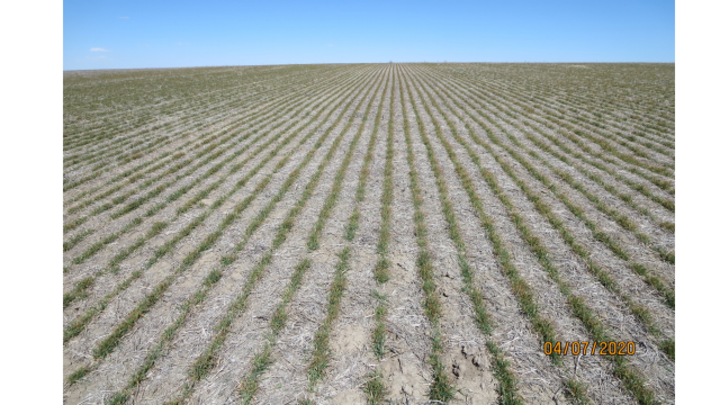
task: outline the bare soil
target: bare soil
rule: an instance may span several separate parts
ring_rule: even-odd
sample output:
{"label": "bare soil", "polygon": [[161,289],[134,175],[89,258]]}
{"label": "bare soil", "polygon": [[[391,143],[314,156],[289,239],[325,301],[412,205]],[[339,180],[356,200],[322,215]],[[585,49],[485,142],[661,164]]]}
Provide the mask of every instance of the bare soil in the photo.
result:
{"label": "bare soil", "polygon": [[[671,293],[675,287],[675,264],[656,250],[674,251],[674,212],[652,199],[674,200],[674,65],[389,64],[385,65],[310,65],[64,73],[65,243],[77,239],[64,250],[63,402],[67,404],[144,403],[359,404],[370,403],[415,404],[442,403],[434,395],[433,330],[418,264],[420,250],[409,172],[417,170],[430,265],[441,312],[437,325],[441,347],[439,358],[451,389],[450,404],[504,403],[512,389],[521,404],[642,404],[675,402],[675,307],[636,268],[639,263]],[[582,300],[589,315],[612,341],[634,343],[635,353],[618,360],[597,353],[561,354],[556,361],[544,352],[545,343],[534,319],[547,319],[558,341],[596,343],[587,322],[570,298]],[[321,345],[319,331],[329,315],[332,283],[344,248],[350,252],[336,318],[328,324],[328,360],[314,380],[311,367]],[[389,244],[384,257],[379,250],[387,142],[391,135],[393,145]],[[284,319],[275,312],[291,285],[293,270],[306,258],[310,264],[288,302]],[[541,244],[558,276],[553,278],[517,223],[518,218]],[[536,313],[528,314],[520,291],[506,270],[510,265],[528,288]],[[467,287],[478,290],[493,326],[484,330]],[[378,303],[385,305],[384,353],[375,353]],[[314,251],[307,246],[324,205],[332,204]],[[375,135],[362,202],[356,200],[364,158]],[[355,238],[347,240],[344,233],[356,206],[360,214]],[[337,195],[331,192],[345,156],[351,157]],[[374,269],[382,257],[388,261],[388,281],[376,279]],[[207,351],[214,353],[202,376],[193,368]],[[404,130],[407,121],[415,167],[409,168]],[[461,270],[459,254],[466,256],[472,274],[469,286]],[[492,225],[491,232],[468,192],[474,191]],[[501,377],[497,358],[506,359],[511,383]],[[443,207],[438,181],[445,181],[450,209]],[[153,265],[147,265],[172,238],[179,238]],[[252,284],[242,309],[232,305]],[[171,173],[166,171],[185,158],[191,163]],[[631,219],[636,231],[616,221],[618,216]],[[599,278],[592,266],[600,268],[616,287]],[[457,173],[453,159],[469,175],[466,182]],[[271,257],[257,280],[252,271]],[[457,220],[457,235],[451,234],[450,214]],[[272,242],[287,229],[286,239],[275,247]],[[612,250],[610,242],[620,245],[627,258]],[[486,180],[489,172],[496,180],[499,192]],[[583,147],[568,139],[575,134],[583,139]],[[557,173],[567,173],[583,192]],[[433,172],[431,158],[437,160],[441,172]],[[615,213],[609,216],[591,196]],[[563,198],[583,211],[581,217]],[[625,373],[641,382],[633,386]]]}

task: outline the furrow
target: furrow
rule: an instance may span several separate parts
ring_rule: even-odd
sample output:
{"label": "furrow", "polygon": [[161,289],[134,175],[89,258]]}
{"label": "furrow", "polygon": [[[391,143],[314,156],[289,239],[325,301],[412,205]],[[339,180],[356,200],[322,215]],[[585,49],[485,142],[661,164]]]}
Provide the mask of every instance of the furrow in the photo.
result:
{"label": "furrow", "polygon": [[[603,230],[598,228],[596,221],[588,217],[585,210],[564,193],[547,177],[540,173],[523,158],[516,158],[517,153],[496,137],[494,142],[510,154],[527,168],[533,176],[544,184],[573,214],[579,218],[590,231],[594,239],[603,244],[611,251],[614,256],[625,262],[627,267],[631,269],[643,280],[662,295],[667,306],[673,309],[674,305],[674,292],[672,288],[667,286],[667,279],[674,279],[674,269],[668,266],[664,266],[660,263],[649,262],[648,266],[652,266],[650,271],[645,265],[634,260],[617,240],[617,236],[612,237]],[[486,119],[501,129],[503,135],[512,142],[517,139],[503,127],[495,123],[487,114],[480,110],[475,110],[477,114]],[[664,280],[656,275],[658,271],[664,272]],[[512,130],[517,129],[509,123],[505,123]],[[667,275],[668,268],[673,272]],[[628,246],[628,241],[622,243]]]}
{"label": "furrow", "polygon": [[[550,277],[558,286],[561,293],[567,298],[567,302],[545,304],[553,307],[564,308],[567,313],[572,309],[572,313],[583,324],[594,340],[605,341],[611,340],[598,317],[589,309],[585,300],[572,293],[569,284],[560,277],[549,253],[539,238],[533,234],[532,228],[538,227],[538,224],[529,228],[520,212],[532,212],[531,208],[527,210],[527,201],[523,201],[525,209],[518,211],[514,208],[514,204],[508,196],[499,188],[497,179],[493,173],[482,168],[479,157],[471,149],[467,142],[460,137],[457,130],[452,122],[448,120],[442,110],[438,110],[450,127],[453,136],[469,154],[485,180],[489,183],[494,194],[500,198],[503,204],[509,212],[514,224],[517,228],[539,262]],[[573,328],[568,321],[559,321],[557,314],[554,321],[562,324],[565,332],[575,335],[571,338],[562,339],[566,341],[588,341],[587,332],[579,331],[577,325]],[[629,382],[638,377],[629,378],[638,373],[628,368],[623,359],[616,360],[615,374],[619,377],[628,376],[622,381],[631,389]],[[601,365],[596,362],[592,366],[595,370],[602,369],[607,370],[607,365]],[[586,384],[574,382],[565,384],[569,387],[587,386]],[[464,171],[463,167],[471,167],[471,165],[456,165],[456,170]],[[449,143],[441,138],[443,144],[447,144],[446,149],[453,150]],[[648,394],[640,392],[635,392],[641,399]],[[598,381],[593,381],[592,387],[598,386]],[[601,398],[600,393],[594,392],[596,398]],[[653,402],[650,394],[648,401]],[[635,331],[641,333],[641,327]],[[647,370],[647,364],[641,368]],[[593,377],[590,372],[587,378]],[[431,98],[436,107],[435,99]],[[471,130],[467,125],[464,129]],[[608,316],[604,313],[603,319]],[[567,365],[570,369],[573,364]],[[621,338],[613,341],[621,341]],[[442,96],[438,97],[443,100]]]}
{"label": "furrow", "polygon": [[[105,296],[99,305],[95,306],[82,317],[68,326],[65,332],[65,341],[77,335],[95,315],[105,309],[109,301],[120,292],[126,289],[132,281],[141,275],[141,271],[135,271],[130,277],[116,287],[114,291]],[[268,175],[257,185],[252,193],[241,201],[234,200],[235,207],[224,218],[221,223],[221,229],[225,228],[235,221],[254,199],[269,183],[274,173],[286,164],[293,154],[289,153],[277,164],[273,172]],[[206,238],[199,251],[197,249],[180,253],[188,254],[176,273],[185,270],[192,261],[196,260],[201,251],[212,246],[209,238],[216,240],[223,231],[217,230]],[[233,191],[215,202],[211,208],[215,209],[221,206],[233,192],[243,187],[248,180],[262,167],[262,163],[235,185]],[[184,228],[189,232],[196,227],[209,213],[207,210]],[[306,135],[301,144],[308,140],[313,135],[312,131]],[[317,127],[321,127],[330,116],[326,116],[325,120],[319,123]],[[161,249],[155,254],[154,259],[158,259],[157,253],[161,253],[167,249]],[[184,237],[187,232],[181,231],[179,236]],[[316,143],[313,150],[317,149],[321,145]],[[150,267],[149,262],[144,266],[145,270]],[[173,244],[176,242],[170,239],[169,243]],[[170,278],[175,278],[171,273]]]}
{"label": "furrow", "polygon": [[[225,94],[215,97],[218,102],[212,103],[212,101],[205,103],[213,106],[210,108],[194,108],[187,108],[187,105],[183,110],[187,112],[175,123],[166,122],[159,127],[166,127],[171,124],[174,127],[179,127],[182,123],[191,122],[196,118],[200,116],[208,116],[210,112],[222,108],[221,112],[231,110],[235,108],[235,106],[244,104],[249,100],[262,100],[267,98],[268,93],[263,91],[264,87],[257,83],[250,83],[257,89],[253,92],[245,90],[240,90],[240,87],[222,89],[226,93],[231,92],[235,93],[240,92],[245,97],[232,97]],[[112,132],[119,133],[125,128],[108,128],[107,125],[103,125],[102,130],[106,134],[100,137],[94,135],[93,139],[98,140],[106,137],[111,136]],[[278,88],[292,86],[294,83],[286,83],[276,78],[273,82],[279,82]],[[110,145],[118,142],[122,143],[123,138],[116,138],[111,141]],[[169,111],[177,111],[177,108],[165,108]],[[193,103],[198,104],[198,98],[193,98]],[[83,156],[92,150],[83,150]],[[108,130],[112,130],[111,134],[107,134]],[[102,119],[107,121],[107,115]],[[132,137],[138,137],[136,132]],[[137,123],[133,127],[138,128]],[[133,125],[131,124],[125,126]]]}
{"label": "furrow", "polygon": [[[138,138],[140,135],[148,133],[151,129],[147,129],[134,134],[129,138],[123,140],[122,138],[114,141],[118,145],[109,147],[106,151],[99,151],[94,154],[88,154],[88,150],[83,152],[84,162],[86,166],[95,162],[102,158],[103,154],[107,155],[121,147],[125,152],[119,155],[114,160],[107,160],[98,164],[92,169],[93,173],[87,178],[65,185],[66,189],[74,188],[78,185],[97,177],[103,174],[97,170],[109,165],[113,161],[117,161],[126,163],[152,151],[157,145],[161,145],[170,141],[168,136],[161,137],[153,141],[140,140],[131,145],[126,145],[134,138]],[[166,130],[171,130],[172,127],[179,128],[186,121],[191,122],[196,117],[188,111],[188,114],[178,123],[174,125],[167,123],[154,127],[158,129],[165,127]],[[232,111],[232,105],[224,105],[225,111]],[[199,113],[209,117],[208,111],[202,111]],[[234,104],[240,101],[233,97],[227,97],[231,100],[237,100],[232,103]],[[224,103],[217,104],[213,109],[219,108]],[[141,147],[144,152],[136,152]],[[93,156],[99,157],[93,160]]]}
{"label": "furrow", "polygon": [[[280,122],[261,133],[242,148],[224,159],[205,172],[203,176],[198,176],[189,184],[180,189],[173,192],[166,196],[166,201],[155,205],[142,216],[146,218],[151,217],[156,212],[181,197],[197,184],[218,172],[224,166],[232,160],[240,156],[258,141],[266,137],[273,132],[280,126]],[[112,234],[104,239],[90,246],[80,257],[83,261],[119,237],[122,233],[126,233],[130,229],[123,229],[123,231]],[[300,121],[295,117],[302,111],[299,110],[286,121],[290,123],[285,130],[279,130],[272,138],[256,148],[254,152],[249,153],[251,157],[260,152],[273,143],[276,139],[295,125]],[[203,198],[197,198],[209,193],[209,191],[218,186],[224,180],[220,180],[207,187],[191,200],[196,202]],[[244,161],[231,167],[230,171],[224,178],[241,168],[247,162],[248,157]],[[178,215],[189,207],[186,203],[183,210],[178,209]],[[257,133],[258,129],[251,131],[251,134]]]}
{"label": "furrow", "polygon": [[[556,132],[562,137],[570,141],[587,154],[604,163],[610,163],[618,167],[628,171],[649,182],[660,189],[670,194],[674,194],[674,186],[672,182],[667,179],[660,178],[642,169],[639,169],[631,164],[621,163],[621,159],[610,156],[597,150],[599,147],[592,147],[582,140],[577,134],[566,129],[562,128]],[[474,90],[465,86],[467,92],[471,94],[471,98],[476,100],[481,99],[489,106],[500,111],[509,116],[514,114],[511,112],[507,114],[507,109],[501,107],[491,97],[487,97],[483,92],[476,88]],[[556,125],[562,124],[559,120],[555,120]]]}
{"label": "furrow", "polygon": [[[243,112],[235,116],[232,121],[227,122],[227,118],[223,121],[214,123],[209,129],[214,129],[219,126],[222,130],[220,134],[226,133],[247,124],[250,118],[266,116],[271,113],[276,106],[281,106],[285,103],[303,96],[303,89],[294,92],[288,95],[263,103],[252,109],[249,113]],[[172,153],[181,153],[187,149],[193,149],[192,143],[196,141],[198,146],[208,137],[214,132],[206,132],[200,131],[197,137],[186,143],[172,148]],[[145,176],[161,168],[173,159],[168,158],[167,160],[153,166],[145,172],[133,175],[127,182],[132,183]],[[144,168],[154,162],[150,160],[132,169],[125,171],[109,180],[108,183],[113,183],[134,173],[140,168]],[[88,199],[83,204],[72,207],[67,212],[72,213],[92,203],[94,199]],[[103,196],[109,195],[120,189],[122,185],[119,185],[94,198],[103,198]],[[335,78],[329,81],[325,88],[329,87],[332,84],[336,84],[339,78]],[[85,195],[91,195],[91,190]],[[234,118],[236,117],[243,117],[242,119]],[[102,186],[92,190],[100,189]],[[211,139],[218,136],[214,135]],[[169,152],[167,156],[172,155]]]}
{"label": "furrow", "polygon": [[[192,147],[188,142],[188,150],[181,148],[174,150],[173,159],[178,160],[186,153],[180,151],[189,152],[200,147],[204,147],[201,151],[192,153],[194,158],[210,153],[219,146],[225,146],[230,141],[239,142],[243,141],[244,137],[239,137],[234,132],[243,125],[246,134],[254,134],[261,128],[264,121],[266,122],[284,111],[292,110],[302,103],[290,104],[279,110],[272,110],[273,105],[283,105],[281,100],[267,106],[267,110],[260,114],[254,114],[244,120],[239,120],[219,131],[213,131],[206,134],[210,136],[202,140],[205,135],[201,135]],[[112,199],[112,204],[107,203],[95,208],[90,215],[96,215],[110,209],[115,205],[122,203],[135,193],[150,186],[159,180],[189,165],[192,161],[187,159],[176,164],[154,177],[149,178],[140,183],[138,187]],[[157,164],[141,174],[136,174],[127,180],[127,185],[133,185],[153,172],[162,168],[165,163]],[[123,187],[117,186],[108,191],[118,192]],[[113,217],[121,216],[123,211],[114,212]],[[276,127],[283,122],[278,122],[272,127]],[[128,174],[132,171],[126,171],[123,176]],[[208,145],[211,140],[215,142]],[[132,205],[128,209],[134,209]]]}
{"label": "furrow", "polygon": [[430,322],[431,326],[430,335],[431,347],[427,362],[432,371],[432,378],[427,396],[432,400],[447,402],[455,396],[455,389],[452,385],[441,357],[445,347],[441,326],[442,305],[437,287],[434,261],[428,248],[428,229],[425,219],[426,215],[423,208],[424,202],[413,150],[405,94],[406,90],[401,81],[399,90],[403,119],[403,132],[408,153],[407,158],[410,171],[410,177],[414,211],[413,220],[415,227],[416,242],[418,247],[418,255],[415,265],[422,283],[424,298],[423,306],[425,314]]}
{"label": "furrow", "polygon": [[[567,226],[549,210],[548,206],[543,203],[538,194],[530,189],[525,184],[503,160],[488,145],[471,133],[473,140],[491,154],[494,159],[499,162],[502,168],[521,188],[528,196],[538,210],[546,216],[551,224],[558,230],[566,244],[570,246],[576,255],[587,264],[589,270],[608,291],[619,296],[624,304],[630,307],[630,311],[637,317],[641,325],[646,324],[642,316],[647,310],[638,305],[625,293],[619,291],[617,282],[602,268],[596,264],[590,256],[587,250],[575,240]],[[619,357],[612,359],[618,363],[616,374],[619,378],[624,379],[628,389],[634,390],[638,397],[647,403],[652,403],[652,396],[642,394],[644,387],[637,378],[632,377],[633,372],[628,372],[625,358]],[[654,384],[660,391],[665,393],[670,392],[671,397],[673,389],[672,384],[668,386],[668,377],[672,381],[672,376],[667,376],[665,369],[657,368],[649,374],[653,375]],[[598,304],[594,305],[596,311],[603,312],[608,311]],[[656,350],[663,345],[658,341],[659,344],[652,349]],[[593,300],[587,301],[595,304],[594,300],[599,295],[594,295]],[[602,325],[594,327],[602,332]],[[586,284],[580,283],[583,289],[587,289]],[[605,304],[612,303],[612,296]],[[650,341],[643,343],[655,346]],[[647,365],[641,367],[647,370]],[[631,363],[636,359],[632,358]],[[662,320],[667,322],[667,318]]]}
{"label": "furrow", "polygon": [[[439,195],[436,211],[442,213],[442,217],[448,229],[449,238],[444,240],[437,237],[439,230],[433,233],[436,239],[435,246],[453,246],[454,249],[444,248],[445,251],[453,251],[458,270],[449,272],[450,277],[441,278],[445,286],[443,295],[461,295],[463,287],[459,280],[472,271],[466,253],[466,244],[455,215],[456,211],[451,200],[463,207],[471,207],[480,218],[484,229],[491,243],[494,257],[508,281],[516,299],[539,338],[538,348],[542,342],[559,340],[555,324],[549,320],[548,315],[538,303],[539,298],[528,281],[532,267],[523,258],[512,258],[509,254],[508,246],[518,244],[501,233],[507,233],[507,227],[502,220],[501,207],[481,202],[469,181],[464,170],[458,166],[456,158],[453,154],[443,167],[455,167],[459,174],[464,174],[462,187],[453,177],[446,177],[438,160],[446,157],[437,154],[428,135],[428,126],[437,137],[441,137],[440,126],[434,116],[428,115],[427,103],[417,95],[417,90],[409,86],[410,99],[419,129],[420,141],[418,147],[424,147],[426,153],[425,174],[420,178],[434,178],[434,185]],[[546,379],[551,379],[542,387],[532,387],[522,384],[516,388],[511,373],[504,372],[499,366],[503,357],[502,351],[495,352],[499,342],[491,337],[493,322],[489,317],[481,294],[473,297],[472,305],[466,302],[469,319],[475,318],[478,328],[486,335],[485,339],[477,338],[477,331],[472,328],[460,335],[457,351],[453,359],[453,374],[458,378],[474,371],[466,353],[478,353],[487,359],[478,362],[495,364],[494,373],[501,384],[497,392],[478,392],[478,396],[498,395],[501,402],[521,402],[523,397],[551,399],[554,393],[553,387],[562,386],[568,379],[552,368],[551,362],[560,363],[558,358],[546,358],[534,365]],[[447,258],[443,269],[456,267],[448,263],[453,259]],[[424,109],[418,109],[416,98],[420,98]],[[514,260],[524,263],[520,270],[515,266]],[[516,246],[512,251],[517,256],[520,251]],[[470,200],[463,196],[463,187]],[[466,390],[472,389],[465,380]],[[407,80],[414,82],[409,74]],[[458,318],[454,323],[461,323]]]}
{"label": "furrow", "polygon": [[[211,277],[217,277],[223,274],[222,269],[226,268],[232,264],[247,244],[251,237],[283,198],[282,196],[298,178],[303,167],[308,164],[320,145],[322,140],[327,138],[340,121],[336,121],[333,125],[328,128],[321,139],[315,145],[313,151],[306,155],[302,163],[293,172],[283,185],[280,192],[251,220],[245,229],[243,238],[233,249],[231,255],[222,256],[221,269],[215,272],[216,276],[211,273],[203,285],[208,286],[207,280]],[[271,257],[269,253],[263,253],[259,263],[254,266],[244,287],[244,291],[230,306],[227,314],[218,325],[217,334],[208,352],[198,359],[198,363],[207,364],[214,356],[214,352],[222,346],[222,342],[228,331],[235,311],[241,311],[254,284],[261,276],[265,267],[270,263]],[[292,221],[302,206],[301,202],[307,198],[305,192],[303,196],[289,212],[284,221],[277,227],[278,233],[272,245],[276,246],[281,243],[280,239],[286,236],[288,231],[292,228]],[[341,136],[335,139],[333,144],[308,184],[306,191],[313,188],[317,183],[320,173],[340,144]],[[155,359],[152,352],[145,364],[131,381],[129,386],[133,386],[144,379],[143,373],[150,367]],[[162,343],[173,336],[177,329],[183,323],[177,323],[166,330],[160,343],[156,350],[162,350]],[[117,401],[126,397],[130,391],[120,390],[115,397]],[[339,117],[342,117],[350,106],[348,103]],[[182,322],[183,316],[176,322]],[[204,365],[196,368],[204,369]]]}
{"label": "furrow", "polygon": [[[213,188],[217,187],[219,183],[211,185],[179,208],[171,221],[176,220],[202,198],[215,201],[209,210],[197,217],[177,235],[160,247],[144,266],[148,268],[160,259],[195,228],[201,223],[208,213],[219,207],[220,203],[228,198],[243,186],[249,176],[246,176],[237,183],[230,193],[226,193],[221,197],[215,199],[207,195]],[[142,237],[129,247],[122,250],[112,258],[106,267],[101,267],[99,271],[78,281],[75,288],[66,295],[66,303],[70,303],[79,296],[85,294],[85,289],[92,284],[97,277],[108,272],[117,273],[121,263],[134,250],[139,248],[150,236]],[[254,174],[288,142],[298,135],[311,121],[308,121],[278,144],[274,149],[264,160],[250,172]],[[259,147],[245,160],[231,169],[230,174],[238,171],[256,154],[264,151],[265,147],[273,143],[272,139]],[[157,208],[157,206],[146,212],[145,217],[149,217],[151,212]],[[321,114],[328,104],[327,104],[316,113]],[[275,139],[283,134],[279,132]],[[154,224],[151,229],[155,228]]]}
{"label": "furrow", "polygon": [[[308,266],[302,272],[308,272],[308,280],[316,272],[317,262],[313,256],[302,257],[310,237],[307,230],[312,228],[311,223],[321,214],[324,198],[326,207],[337,191],[328,189],[329,183],[325,180],[336,170],[336,180],[346,169],[346,165],[335,159],[328,163],[335,152],[330,150],[295,205],[287,214],[274,236],[268,235],[267,240],[272,241],[270,250],[266,255],[268,262],[256,289],[260,291],[275,291],[254,299],[242,294],[233,302],[243,303],[236,313],[227,313],[225,320],[233,320],[213,340],[212,345],[194,360],[188,380],[177,401],[199,401],[203,403],[213,403],[237,396],[237,381],[241,379],[241,373],[246,373],[246,389],[250,391],[257,389],[258,378],[274,362],[271,356],[274,346],[292,311],[288,306],[290,298],[284,299],[271,311],[280,296],[287,297],[291,290],[301,295],[304,287],[301,279],[297,283],[285,284],[287,277],[285,270],[300,258],[300,264],[307,262]],[[260,316],[266,321],[257,325],[264,333],[254,332],[258,338],[263,335],[264,339],[255,339],[252,345],[242,344],[249,330],[241,325],[251,323],[254,316]],[[379,82],[371,86],[349,116],[350,117],[338,136],[343,137],[351,129],[354,117],[370,95],[371,87],[379,88]],[[343,162],[349,160],[358,144],[360,134],[356,134],[347,146],[341,146],[346,157]],[[216,367],[217,363],[224,364],[229,359],[240,360],[245,366],[228,370]],[[284,294],[280,292],[287,287]],[[278,277],[282,280],[279,284]]]}
{"label": "furrow", "polygon": [[[667,241],[670,245],[653,242],[648,234],[639,229],[637,224],[626,215],[610,207],[600,198],[595,194],[586,189],[584,185],[578,181],[576,177],[565,171],[552,167],[549,162],[534,151],[522,146],[515,136],[507,135],[515,147],[521,147],[524,151],[543,164],[542,171],[548,168],[553,172],[549,176],[558,179],[561,184],[565,183],[588,199],[597,210],[616,223],[604,226],[617,229],[611,231],[616,238],[631,239],[635,237],[641,246],[646,245],[650,250],[654,251],[655,255],[649,251],[643,252],[632,252],[635,256],[643,257],[644,265],[637,263],[631,264],[638,268],[648,266],[667,270],[668,266],[658,263],[659,259],[674,265],[674,254],[672,245],[673,241]],[[605,243],[615,252],[626,260],[630,259],[630,254],[614,240],[608,237]],[[662,292],[671,297],[673,292],[664,285],[668,282],[657,279],[650,282]],[[516,122],[506,121],[513,129],[518,128],[524,135],[531,135],[530,132],[518,126]],[[618,235],[625,231],[631,235]],[[595,222],[603,219],[596,216]],[[671,272],[670,280],[675,277]],[[578,201],[575,197],[572,201]]]}
{"label": "furrow", "polygon": [[[526,101],[515,104],[515,111],[532,109],[534,114],[536,109],[556,118],[572,122],[576,126],[582,127],[587,130],[600,131],[621,145],[631,150],[638,155],[644,155],[649,158],[645,149],[649,149],[664,156],[660,159],[671,158],[665,162],[671,169],[674,162],[674,145],[670,144],[660,143],[663,147],[658,146],[657,142],[653,143],[640,141],[632,135],[628,135],[621,131],[612,131],[604,126],[610,125],[619,130],[624,130],[625,128],[616,123],[606,120],[602,114],[585,111],[581,105],[574,105],[569,111],[575,115],[565,114],[564,107],[555,106],[556,102],[546,97],[542,98],[535,96],[531,98],[527,96],[519,89],[501,89],[487,82],[471,81],[476,84],[482,83],[483,88],[512,94],[516,100],[521,99]],[[642,148],[634,146],[637,142]],[[585,113],[580,116],[580,112]]]}

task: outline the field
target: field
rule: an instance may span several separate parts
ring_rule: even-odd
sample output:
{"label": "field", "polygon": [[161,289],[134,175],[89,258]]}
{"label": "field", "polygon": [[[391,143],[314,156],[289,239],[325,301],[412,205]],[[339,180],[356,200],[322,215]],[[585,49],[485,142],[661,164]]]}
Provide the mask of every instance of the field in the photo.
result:
{"label": "field", "polygon": [[374,65],[310,65],[64,72],[64,194],[63,399],[66,404],[569,404],[663,404],[675,402],[674,64],[388,64]]}

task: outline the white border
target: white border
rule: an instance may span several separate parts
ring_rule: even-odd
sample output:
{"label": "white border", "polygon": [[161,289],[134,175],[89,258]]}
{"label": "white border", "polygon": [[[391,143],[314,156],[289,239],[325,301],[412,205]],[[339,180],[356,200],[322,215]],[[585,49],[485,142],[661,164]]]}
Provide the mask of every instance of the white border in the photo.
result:
{"label": "white border", "polygon": [[718,230],[720,223],[720,135],[718,119],[720,115],[720,69],[717,40],[720,35],[717,22],[718,6],[716,2],[694,0],[677,2],[676,15],[676,254],[676,402],[680,404],[693,404],[708,403],[717,397],[717,369],[718,353],[713,340],[719,333],[720,266],[717,256],[720,245]]}
{"label": "white border", "polygon": [[34,1],[30,2],[4,2],[0,5],[2,49],[2,136],[0,146],[0,179],[2,186],[2,260],[0,270],[0,308],[3,326],[0,341],[3,352],[3,403],[60,403],[62,396],[62,272],[62,141],[62,22],[63,10],[61,1]]}

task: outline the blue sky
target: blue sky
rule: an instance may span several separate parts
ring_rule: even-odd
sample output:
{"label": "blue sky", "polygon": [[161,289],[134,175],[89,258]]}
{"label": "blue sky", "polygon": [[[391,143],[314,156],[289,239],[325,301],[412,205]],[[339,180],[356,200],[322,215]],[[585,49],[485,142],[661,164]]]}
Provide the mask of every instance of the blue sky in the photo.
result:
{"label": "blue sky", "polygon": [[86,69],[316,63],[395,62],[675,62],[675,3],[667,0],[637,1],[592,0],[558,1],[420,1],[241,1],[88,1],[66,0],[63,4],[63,70]]}

